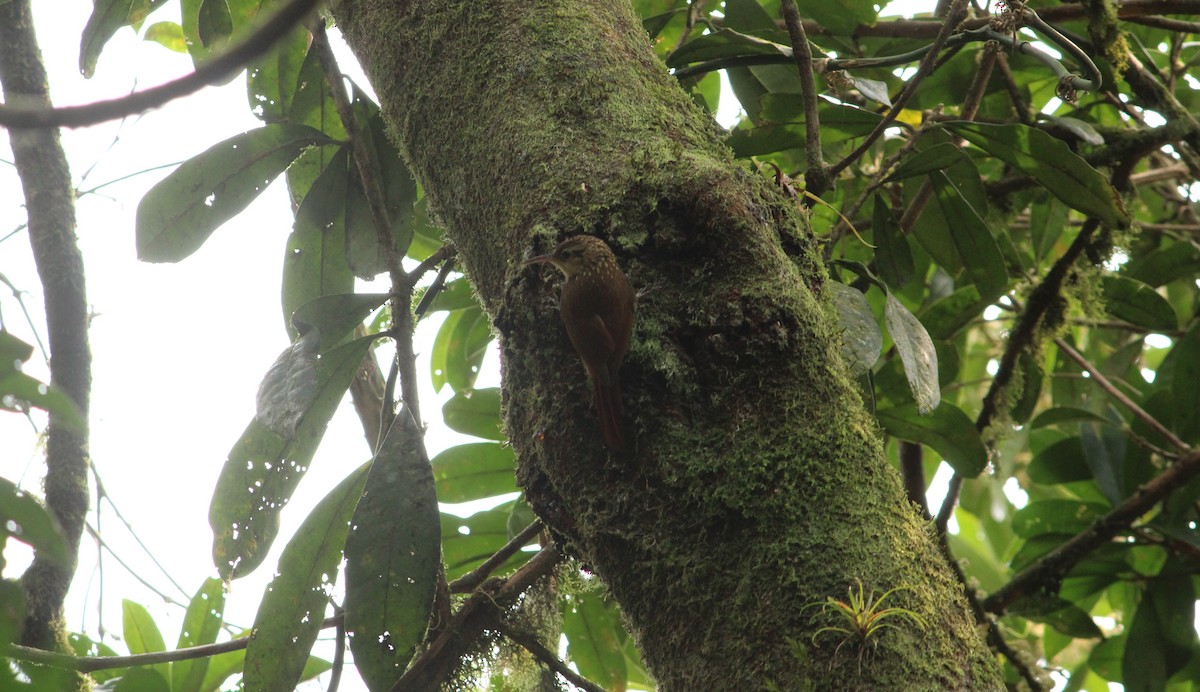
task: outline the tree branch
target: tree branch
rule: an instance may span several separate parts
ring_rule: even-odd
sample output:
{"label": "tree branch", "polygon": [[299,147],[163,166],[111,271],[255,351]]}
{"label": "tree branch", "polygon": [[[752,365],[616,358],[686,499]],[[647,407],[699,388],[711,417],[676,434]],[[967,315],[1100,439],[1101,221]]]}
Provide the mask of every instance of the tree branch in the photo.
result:
{"label": "tree branch", "polygon": [[81,106],[52,108],[49,103],[15,104],[10,97],[7,104],[0,106],[0,126],[22,128],[80,127],[117,119],[163,106],[170,101],[195,92],[202,88],[219,82],[235,74],[251,61],[265,54],[275,43],[316,6],[318,0],[289,0],[261,26],[231,48],[201,65],[192,73],[179,79],[116,99],[100,101]]}
{"label": "tree branch", "polygon": [[[83,257],[76,243],[74,193],[69,169],[57,130],[11,131],[10,140],[14,161],[23,188],[32,253],[43,287],[50,354],[51,385],[66,393],[87,421],[90,397],[91,361],[87,338],[88,314]],[[87,431],[72,430],[60,416],[51,412],[47,431],[45,491],[46,505],[62,527],[68,545],[69,563],[64,565],[44,559],[39,553],[22,577],[28,603],[21,643],[46,650],[65,647],[62,608],[76,565],[88,504]],[[47,77],[34,31],[30,0],[12,0],[0,4],[0,81],[7,103],[19,102],[43,109],[51,107]]]}
{"label": "tree branch", "polygon": [[1061,579],[1086,555],[1128,528],[1140,517],[1149,511],[1172,491],[1186,483],[1200,473],[1200,451],[1192,450],[1157,477],[1143,485],[1122,503],[1090,526],[1032,564],[982,602],[987,611],[998,614],[1002,613],[1014,602],[1023,597],[1042,591],[1056,591]]}
{"label": "tree branch", "polygon": [[[989,427],[998,413],[1000,396],[1013,377],[1020,354],[1031,345],[1044,316],[1055,303],[1074,263],[1090,243],[1093,234],[1099,227],[1099,221],[1089,217],[1071,245],[1055,263],[1040,284],[1031,292],[1026,304],[1009,336],[995,376],[983,400],[980,412],[975,423],[976,430],[982,431]],[[944,533],[957,501],[963,479],[956,473],[951,479],[949,489],[937,516],[936,525],[939,533]]]}
{"label": "tree branch", "polygon": [[541,520],[535,519],[532,523],[513,538],[504,546],[478,567],[455,580],[449,584],[450,593],[466,593],[474,590],[496,569],[513,555],[525,546],[540,532],[545,528]]}
{"label": "tree branch", "polygon": [[829,187],[830,181],[823,158],[817,96],[813,68],[812,52],[794,0],[782,0],[782,10],[792,46],[793,59],[799,72],[805,114],[807,167],[805,173],[805,189],[817,198]]}
{"label": "tree branch", "polygon": [[577,688],[590,692],[605,692],[603,687],[583,677],[572,670],[534,636],[516,629],[502,622],[498,628],[504,635],[530,652],[537,659]]}
{"label": "tree branch", "polygon": [[1160,435],[1178,450],[1185,452],[1190,451],[1190,447],[1177,436],[1118,389],[1089,361],[1062,338],[1056,338],[1055,343],[1061,351],[1074,360],[1090,374],[1092,379],[1112,397],[1132,412],[1135,417],[1141,420],[1150,428]]}
{"label": "tree branch", "polygon": [[392,692],[434,692],[440,689],[446,677],[458,664],[460,656],[474,645],[478,636],[489,626],[498,626],[501,609],[509,605],[539,579],[549,574],[558,563],[560,557],[556,548],[550,546],[542,550],[506,580],[494,580],[485,583],[457,610],[451,620],[392,688]]}

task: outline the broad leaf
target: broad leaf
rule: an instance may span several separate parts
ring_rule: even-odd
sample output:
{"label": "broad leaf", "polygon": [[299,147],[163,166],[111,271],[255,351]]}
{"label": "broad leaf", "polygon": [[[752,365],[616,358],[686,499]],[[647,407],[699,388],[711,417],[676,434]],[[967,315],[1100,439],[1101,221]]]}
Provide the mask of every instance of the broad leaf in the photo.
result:
{"label": "broad leaf", "polygon": [[1023,124],[993,124],[958,122],[947,124],[956,134],[1015,168],[1032,177],[1067,205],[1112,227],[1126,227],[1130,219],[1116,191],[1105,177],[1068,148],[1065,143],[1042,131]]}
{"label": "broad leaf", "polygon": [[131,8],[134,4],[133,0],[96,0],[93,10],[83,31],[80,49],[79,68],[84,77],[89,79],[93,76],[99,56],[104,46],[119,29],[127,25]]}
{"label": "broad leaf", "polygon": [[965,478],[973,478],[983,471],[988,461],[987,452],[972,421],[959,409],[951,404],[943,402],[937,409],[928,414],[919,414],[914,403],[877,411],[877,418],[887,432],[896,437],[926,445],[937,451],[958,474]]}
{"label": "broad leaf", "polygon": [[346,540],[346,579],[345,620],[356,667],[371,689],[388,690],[403,673],[428,628],[441,566],[440,521],[433,473],[423,445],[422,432],[407,410],[399,413],[373,461]]}
{"label": "broad leaf", "polygon": [[240,134],[213,146],[189,160],[148,191],[139,204],[136,219],[136,235],[138,258],[148,262],[176,262],[194,253],[216,229],[244,209],[309,146],[329,142],[320,132],[304,126],[275,124]]}
{"label": "broad leaf", "polygon": [[[215,643],[222,624],[226,593],[224,581],[210,577],[205,581],[189,603],[177,644],[178,649]],[[211,657],[198,658],[176,661],[171,664],[172,692],[201,692]]]}
{"label": "broad leaf", "polygon": [[456,431],[486,439],[501,440],[506,439],[501,429],[500,404],[500,390],[496,388],[485,388],[459,392],[443,406],[443,417],[447,426]]}
{"label": "broad leaf", "polygon": [[1007,289],[1007,271],[999,248],[986,223],[945,174],[939,170],[929,174],[936,198],[949,227],[950,239],[968,276],[978,289],[983,299],[990,301],[1000,296]]}
{"label": "broad leaf", "polygon": [[245,688],[267,692],[291,692],[300,680],[312,646],[322,626],[328,601],[328,594],[335,582],[353,512],[361,494],[371,464],[364,464],[348,476],[313,508],[281,555],[276,576],[268,586],[262,597],[246,652],[244,678]]}
{"label": "broad leaf", "polygon": [[567,637],[569,658],[578,668],[581,675],[609,690],[619,690],[625,687],[627,674],[624,648],[623,627],[619,613],[615,604],[596,593],[584,591],[572,594],[563,601],[563,630]]}
{"label": "broad leaf", "polygon": [[317,394],[310,409],[301,419],[294,440],[287,440],[269,430],[257,419],[252,421],[231,451],[218,480],[209,513],[209,520],[214,532],[213,559],[223,579],[238,578],[253,571],[265,558],[278,530],[279,516],[306,470],[323,436],[327,425],[361,363],[373,338],[365,337],[339,347],[321,356],[318,366]]}
{"label": "broad leaf", "polygon": [[886,298],[885,315],[888,329],[903,363],[906,375],[919,413],[926,414],[937,408],[941,401],[941,395],[938,377],[938,363],[937,354],[929,335],[920,321],[889,292]]}
{"label": "broad leaf", "polygon": [[515,455],[510,447],[491,442],[464,444],[449,448],[438,454],[432,461],[433,472],[437,487],[438,501],[445,503],[458,503],[487,498],[517,491],[515,483]]}
{"label": "broad leaf", "polygon": [[882,333],[868,302],[860,291],[839,282],[833,281],[826,284],[831,293],[839,318],[843,359],[848,365],[852,375],[858,376],[868,371],[879,358],[883,342]]}
{"label": "broad leaf", "polygon": [[1139,281],[1121,276],[1105,276],[1102,281],[1106,310],[1113,316],[1149,330],[1164,332],[1178,329],[1178,321],[1174,310],[1168,302],[1151,287]]}

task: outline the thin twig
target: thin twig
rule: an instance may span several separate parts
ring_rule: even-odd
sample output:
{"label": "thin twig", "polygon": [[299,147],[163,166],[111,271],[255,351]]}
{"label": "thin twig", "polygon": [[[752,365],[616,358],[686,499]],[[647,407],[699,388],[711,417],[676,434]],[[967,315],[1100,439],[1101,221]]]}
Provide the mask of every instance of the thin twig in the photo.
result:
{"label": "thin twig", "polygon": [[513,538],[504,546],[475,569],[463,575],[448,585],[450,593],[466,593],[474,590],[502,564],[531,541],[538,533],[544,529],[544,524],[536,518],[532,523]]}
{"label": "thin twig", "polygon": [[587,692],[605,692],[604,688],[573,671],[555,655],[534,636],[501,622],[499,628],[504,635],[530,652],[536,658],[572,685]]}
{"label": "thin twig", "polygon": [[176,80],[119,98],[94,102],[86,105],[55,108],[18,105],[0,105],[0,125],[10,128],[82,127],[120,118],[158,108],[173,100],[193,93],[207,86],[218,83],[234,75],[250,62],[266,53],[282,37],[318,4],[317,0],[290,0],[257,29],[226,51],[201,64],[194,72]]}
{"label": "thin twig", "polygon": [[792,46],[793,59],[798,69],[805,115],[806,137],[806,154],[805,189],[817,198],[829,187],[830,182],[822,152],[820,124],[818,110],[818,101],[813,70],[813,61],[812,52],[794,0],[782,0],[781,8]]}
{"label": "thin twig", "polygon": [[967,16],[967,0],[954,0],[951,8],[936,37],[919,64],[917,71],[905,85],[891,107],[869,135],[847,156],[829,169],[828,174],[831,179],[835,179],[840,172],[859,159],[892,124],[905,107],[917,88],[932,71],[939,52],[954,32],[958,24]]}
{"label": "thin twig", "polygon": [[1056,338],[1055,343],[1059,349],[1086,370],[1094,381],[1112,397],[1131,411],[1134,416],[1142,421],[1180,451],[1188,452],[1191,448],[1171,431],[1143,409],[1117,388],[1089,361],[1062,338]]}
{"label": "thin twig", "polygon": [[335,626],[336,630],[335,651],[331,667],[331,676],[326,692],[337,692],[339,687],[344,665],[346,641],[347,637],[344,614],[344,608],[340,606],[335,606],[335,616],[340,616]]}

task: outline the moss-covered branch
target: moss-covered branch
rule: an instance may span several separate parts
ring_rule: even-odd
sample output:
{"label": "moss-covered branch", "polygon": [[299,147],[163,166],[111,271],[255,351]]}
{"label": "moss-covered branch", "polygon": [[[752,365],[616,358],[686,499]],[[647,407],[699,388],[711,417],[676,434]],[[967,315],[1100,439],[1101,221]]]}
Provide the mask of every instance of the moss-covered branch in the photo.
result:
{"label": "moss-covered branch", "polygon": [[[23,187],[33,255],[43,286],[50,352],[51,384],[67,394],[87,419],[91,374],[87,335],[88,313],[82,256],[75,242],[74,189],[57,130],[10,131],[14,161]],[[88,504],[86,433],[72,429],[52,412],[47,437],[46,505],[60,523],[68,542],[71,562],[65,566],[38,556],[22,578],[28,601],[22,644],[48,650],[66,648],[62,608],[72,578]],[[6,102],[41,107],[50,106],[46,74],[34,33],[29,0],[14,0],[0,4],[0,79]]]}
{"label": "moss-covered branch", "polygon": [[[784,689],[998,688],[999,674],[929,529],[907,502],[896,472],[884,460],[878,431],[841,364],[838,329],[823,287],[827,280],[803,213],[771,184],[732,161],[718,130],[655,58],[639,22],[624,0],[567,0],[478,2],[359,0],[334,4],[339,24],[379,94],[384,116],[438,214],[501,338],[507,431],[519,458],[518,478],[531,504],[568,550],[603,579],[622,609],[661,690],[752,689],[771,682]],[[640,294],[633,343],[621,375],[630,452],[610,456],[602,443],[585,375],[554,312],[558,281],[520,266],[520,260],[575,232],[605,237]],[[857,667],[848,646],[812,635],[827,624],[813,604],[843,593],[858,580],[877,594],[899,587],[895,605],[917,613],[927,628],[906,625],[882,632]]]}

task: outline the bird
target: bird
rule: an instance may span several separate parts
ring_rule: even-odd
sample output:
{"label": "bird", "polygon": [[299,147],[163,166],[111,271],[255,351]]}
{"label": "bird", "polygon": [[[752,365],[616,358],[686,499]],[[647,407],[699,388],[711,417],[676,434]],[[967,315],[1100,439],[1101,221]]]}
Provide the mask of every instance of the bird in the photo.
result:
{"label": "bird", "polygon": [[618,372],[627,351],[634,321],[635,305],[635,292],[629,279],[619,265],[610,247],[602,239],[589,235],[575,235],[563,240],[550,253],[528,259],[523,265],[552,264],[567,277],[561,288],[559,311],[571,343],[582,361],[593,385],[594,399],[605,444],[612,451],[623,452],[625,445],[622,423],[622,401]]}

